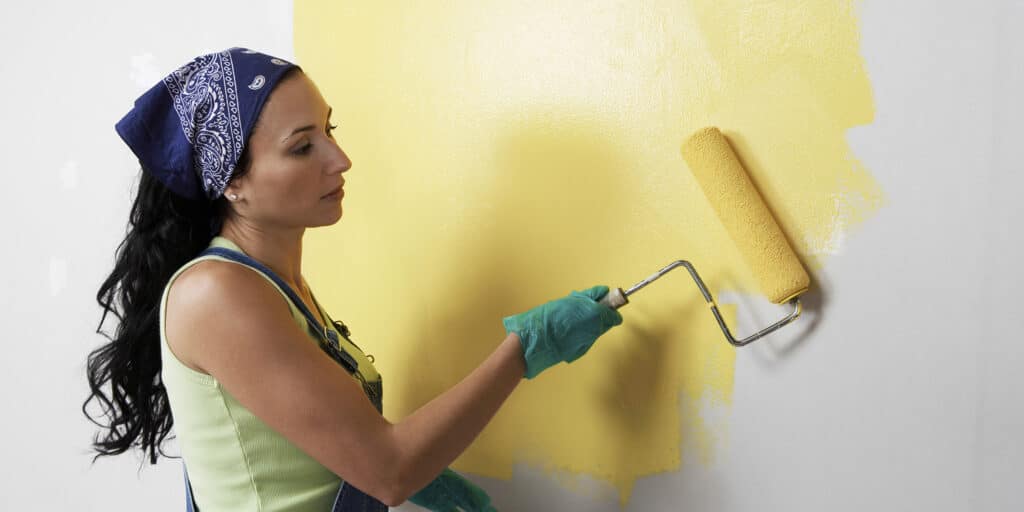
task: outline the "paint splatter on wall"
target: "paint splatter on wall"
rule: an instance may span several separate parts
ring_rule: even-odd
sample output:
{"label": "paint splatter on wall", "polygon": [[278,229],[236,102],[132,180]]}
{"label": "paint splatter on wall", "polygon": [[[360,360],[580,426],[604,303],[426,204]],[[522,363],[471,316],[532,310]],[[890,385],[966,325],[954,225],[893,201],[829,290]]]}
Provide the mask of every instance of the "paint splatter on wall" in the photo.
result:
{"label": "paint splatter on wall", "polygon": [[[319,0],[295,3],[295,54],[334,108],[335,134],[352,159],[340,223],[307,236],[306,266],[322,300],[352,327],[355,340],[373,354],[386,381],[385,415],[396,421],[453,385],[482,361],[504,336],[501,318],[593,284],[627,287],[677,258],[693,261],[713,290],[755,291],[756,285],[681,159],[679,145],[694,129],[712,124],[722,127],[795,247],[814,271],[847,233],[881,205],[882,192],[848,149],[844,130],[873,120],[870,86],[859,52],[857,20],[849,2],[763,2],[727,0],[559,3],[466,0],[445,3],[342,3]],[[600,339],[588,355],[569,366],[561,365],[520,387],[454,468],[468,472],[509,479],[513,463],[527,463],[558,474],[587,474],[615,485],[624,504],[637,477],[678,469],[685,457],[709,463],[727,433],[723,424],[702,419],[701,403],[728,407],[732,390],[735,350],[725,342],[689,278],[679,274],[643,290],[624,311],[625,323]]]}

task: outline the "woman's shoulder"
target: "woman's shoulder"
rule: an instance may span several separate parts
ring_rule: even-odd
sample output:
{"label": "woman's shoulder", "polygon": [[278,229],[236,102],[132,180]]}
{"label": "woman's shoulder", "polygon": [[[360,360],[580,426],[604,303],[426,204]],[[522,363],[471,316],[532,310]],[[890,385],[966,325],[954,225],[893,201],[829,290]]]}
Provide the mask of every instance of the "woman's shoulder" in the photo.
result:
{"label": "woman's shoulder", "polygon": [[232,307],[231,302],[225,298],[242,293],[264,292],[267,286],[256,273],[235,263],[214,258],[205,258],[187,263],[187,268],[183,268],[167,286],[168,313],[172,311],[187,314]]}
{"label": "woman's shoulder", "polygon": [[214,256],[197,258],[187,263],[180,270],[173,282],[169,284],[171,288],[201,293],[205,290],[213,288],[233,287],[244,286],[246,282],[252,281],[251,277],[254,272],[237,263]]}
{"label": "woman's shoulder", "polygon": [[[211,333],[222,331],[225,323],[241,324],[238,332],[245,328],[246,319],[257,319],[261,322],[294,323],[292,316],[282,310],[280,294],[272,283],[253,270],[236,263],[212,258],[207,258],[191,263],[170,282],[166,291],[165,332],[168,347],[186,366],[203,373],[209,373],[202,362],[215,348],[208,343]],[[229,345],[236,341],[229,338],[220,343]]]}

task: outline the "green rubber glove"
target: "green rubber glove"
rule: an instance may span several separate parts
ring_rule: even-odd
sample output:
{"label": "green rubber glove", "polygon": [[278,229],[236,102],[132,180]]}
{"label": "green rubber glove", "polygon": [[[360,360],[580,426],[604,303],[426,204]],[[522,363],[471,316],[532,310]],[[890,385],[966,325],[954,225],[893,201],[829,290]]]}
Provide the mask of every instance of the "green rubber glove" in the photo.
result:
{"label": "green rubber glove", "polygon": [[441,474],[425,487],[409,498],[409,501],[419,506],[435,512],[497,512],[491,504],[489,494],[447,467]]}
{"label": "green rubber glove", "polygon": [[514,332],[519,335],[526,363],[525,378],[532,379],[546,368],[563,361],[571,363],[586,353],[595,341],[599,337],[612,327],[622,323],[622,316],[618,311],[597,302],[610,290],[607,286],[601,285],[581,291],[573,291],[568,296],[551,301],[520,314],[503,318],[506,334]]}

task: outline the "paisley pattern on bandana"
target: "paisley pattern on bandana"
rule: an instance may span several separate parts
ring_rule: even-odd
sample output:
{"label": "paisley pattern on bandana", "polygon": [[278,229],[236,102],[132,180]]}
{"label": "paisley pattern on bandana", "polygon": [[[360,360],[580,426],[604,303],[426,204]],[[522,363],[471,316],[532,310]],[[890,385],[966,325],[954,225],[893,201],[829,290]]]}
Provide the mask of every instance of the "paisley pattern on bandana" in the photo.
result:
{"label": "paisley pattern on bandana", "polygon": [[140,165],[175,195],[194,200],[215,200],[222,196],[245,149],[245,145],[259,115],[276,84],[298,65],[276,57],[242,47],[233,47],[226,50],[202,55],[183,65],[155,84],[135,100],[134,107],[115,124],[115,130],[139,159]]}
{"label": "paisley pattern on bandana", "polygon": [[223,192],[244,146],[244,140],[233,61],[228,50],[202,56],[183,66],[166,77],[163,82],[171,96],[185,137],[193,147],[193,165],[202,177],[202,185],[208,198],[216,198]]}

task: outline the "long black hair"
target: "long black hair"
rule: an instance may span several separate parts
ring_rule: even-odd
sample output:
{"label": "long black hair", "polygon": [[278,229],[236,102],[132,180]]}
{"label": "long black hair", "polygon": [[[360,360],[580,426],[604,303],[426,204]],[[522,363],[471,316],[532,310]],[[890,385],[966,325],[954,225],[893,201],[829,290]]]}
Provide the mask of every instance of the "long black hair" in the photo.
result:
{"label": "long black hair", "polygon": [[[117,248],[113,270],[100,287],[96,298],[103,311],[96,332],[110,341],[90,352],[86,372],[91,393],[82,404],[82,413],[102,430],[94,436],[92,446],[98,453],[92,458],[121,454],[136,445],[147,455],[151,464],[156,464],[159,454],[170,458],[161,448],[173,425],[173,419],[160,373],[161,367],[159,308],[164,288],[170,278],[180,267],[199,254],[219,231],[229,208],[226,198],[190,200],[173,193],[143,167],[140,171],[137,191],[130,213],[125,237]],[[246,174],[249,168],[248,147],[237,162],[232,180]],[[112,313],[119,321],[113,337],[101,330],[108,313]],[[100,405],[100,413],[94,418],[87,406],[94,400]]]}

